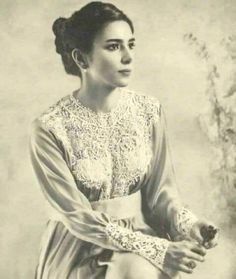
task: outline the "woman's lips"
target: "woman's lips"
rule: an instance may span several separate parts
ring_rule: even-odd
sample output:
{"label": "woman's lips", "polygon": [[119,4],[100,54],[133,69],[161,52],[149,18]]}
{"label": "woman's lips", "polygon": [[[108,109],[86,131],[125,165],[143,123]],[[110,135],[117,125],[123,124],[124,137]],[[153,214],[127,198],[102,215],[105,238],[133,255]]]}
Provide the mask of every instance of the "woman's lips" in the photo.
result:
{"label": "woman's lips", "polygon": [[118,72],[124,75],[130,75],[131,74],[131,70],[129,69],[125,69],[123,70],[119,70]]}

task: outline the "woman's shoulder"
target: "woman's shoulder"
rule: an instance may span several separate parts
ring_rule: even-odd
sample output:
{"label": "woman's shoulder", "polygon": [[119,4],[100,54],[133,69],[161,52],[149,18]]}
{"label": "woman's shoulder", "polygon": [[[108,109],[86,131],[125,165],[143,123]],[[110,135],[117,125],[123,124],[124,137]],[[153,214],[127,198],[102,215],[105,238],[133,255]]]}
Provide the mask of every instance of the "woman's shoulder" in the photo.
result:
{"label": "woman's shoulder", "polygon": [[61,120],[65,114],[65,110],[66,106],[69,106],[71,102],[70,99],[70,94],[69,94],[62,97],[50,105],[43,111],[34,119],[33,120],[31,124],[34,128],[45,128],[49,129],[55,127],[56,124],[61,122]]}
{"label": "woman's shoulder", "polygon": [[161,106],[161,104],[158,98],[157,97],[146,93],[142,91],[127,89],[127,93],[129,93],[134,101],[134,102],[139,108],[140,109],[146,112],[147,114],[152,115],[157,113],[160,114]]}

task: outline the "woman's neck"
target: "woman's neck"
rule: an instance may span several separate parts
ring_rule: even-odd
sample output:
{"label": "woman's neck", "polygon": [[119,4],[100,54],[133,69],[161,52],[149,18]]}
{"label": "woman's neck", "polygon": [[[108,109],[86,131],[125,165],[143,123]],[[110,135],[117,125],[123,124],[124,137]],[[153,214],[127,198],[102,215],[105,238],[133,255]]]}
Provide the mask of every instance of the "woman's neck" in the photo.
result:
{"label": "woman's neck", "polygon": [[88,107],[94,111],[97,112],[102,112],[106,113],[111,111],[116,105],[118,101],[121,96],[118,95],[120,95],[119,88],[114,87],[104,86],[105,85],[100,86],[97,84],[86,83],[82,83],[80,89],[77,90],[75,96],[84,106]]}

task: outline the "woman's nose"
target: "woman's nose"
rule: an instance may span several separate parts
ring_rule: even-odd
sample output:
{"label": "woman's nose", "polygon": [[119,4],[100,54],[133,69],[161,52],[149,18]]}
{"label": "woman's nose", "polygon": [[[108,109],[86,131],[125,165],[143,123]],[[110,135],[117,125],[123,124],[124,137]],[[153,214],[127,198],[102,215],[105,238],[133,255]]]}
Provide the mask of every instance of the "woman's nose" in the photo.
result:
{"label": "woman's nose", "polygon": [[132,55],[130,50],[127,48],[125,46],[122,52],[122,56],[121,61],[123,64],[127,64],[131,63],[132,59]]}

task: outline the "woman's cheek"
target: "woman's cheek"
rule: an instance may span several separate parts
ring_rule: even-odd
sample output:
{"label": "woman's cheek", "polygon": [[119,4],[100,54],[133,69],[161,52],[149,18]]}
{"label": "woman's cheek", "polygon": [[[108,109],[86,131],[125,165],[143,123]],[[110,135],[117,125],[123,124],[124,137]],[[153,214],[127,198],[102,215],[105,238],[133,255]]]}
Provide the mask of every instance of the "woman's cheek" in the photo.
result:
{"label": "woman's cheek", "polygon": [[104,53],[103,60],[104,64],[105,64],[109,67],[111,67],[115,69],[120,69],[120,63],[121,59],[119,51],[112,51],[114,52],[110,52]]}
{"label": "woman's cheek", "polygon": [[102,64],[101,65],[101,69],[100,67],[101,73],[105,74],[104,73],[110,74],[114,72],[116,72],[120,69],[119,68],[116,61],[113,59],[114,60],[108,59],[110,60],[104,60]]}

